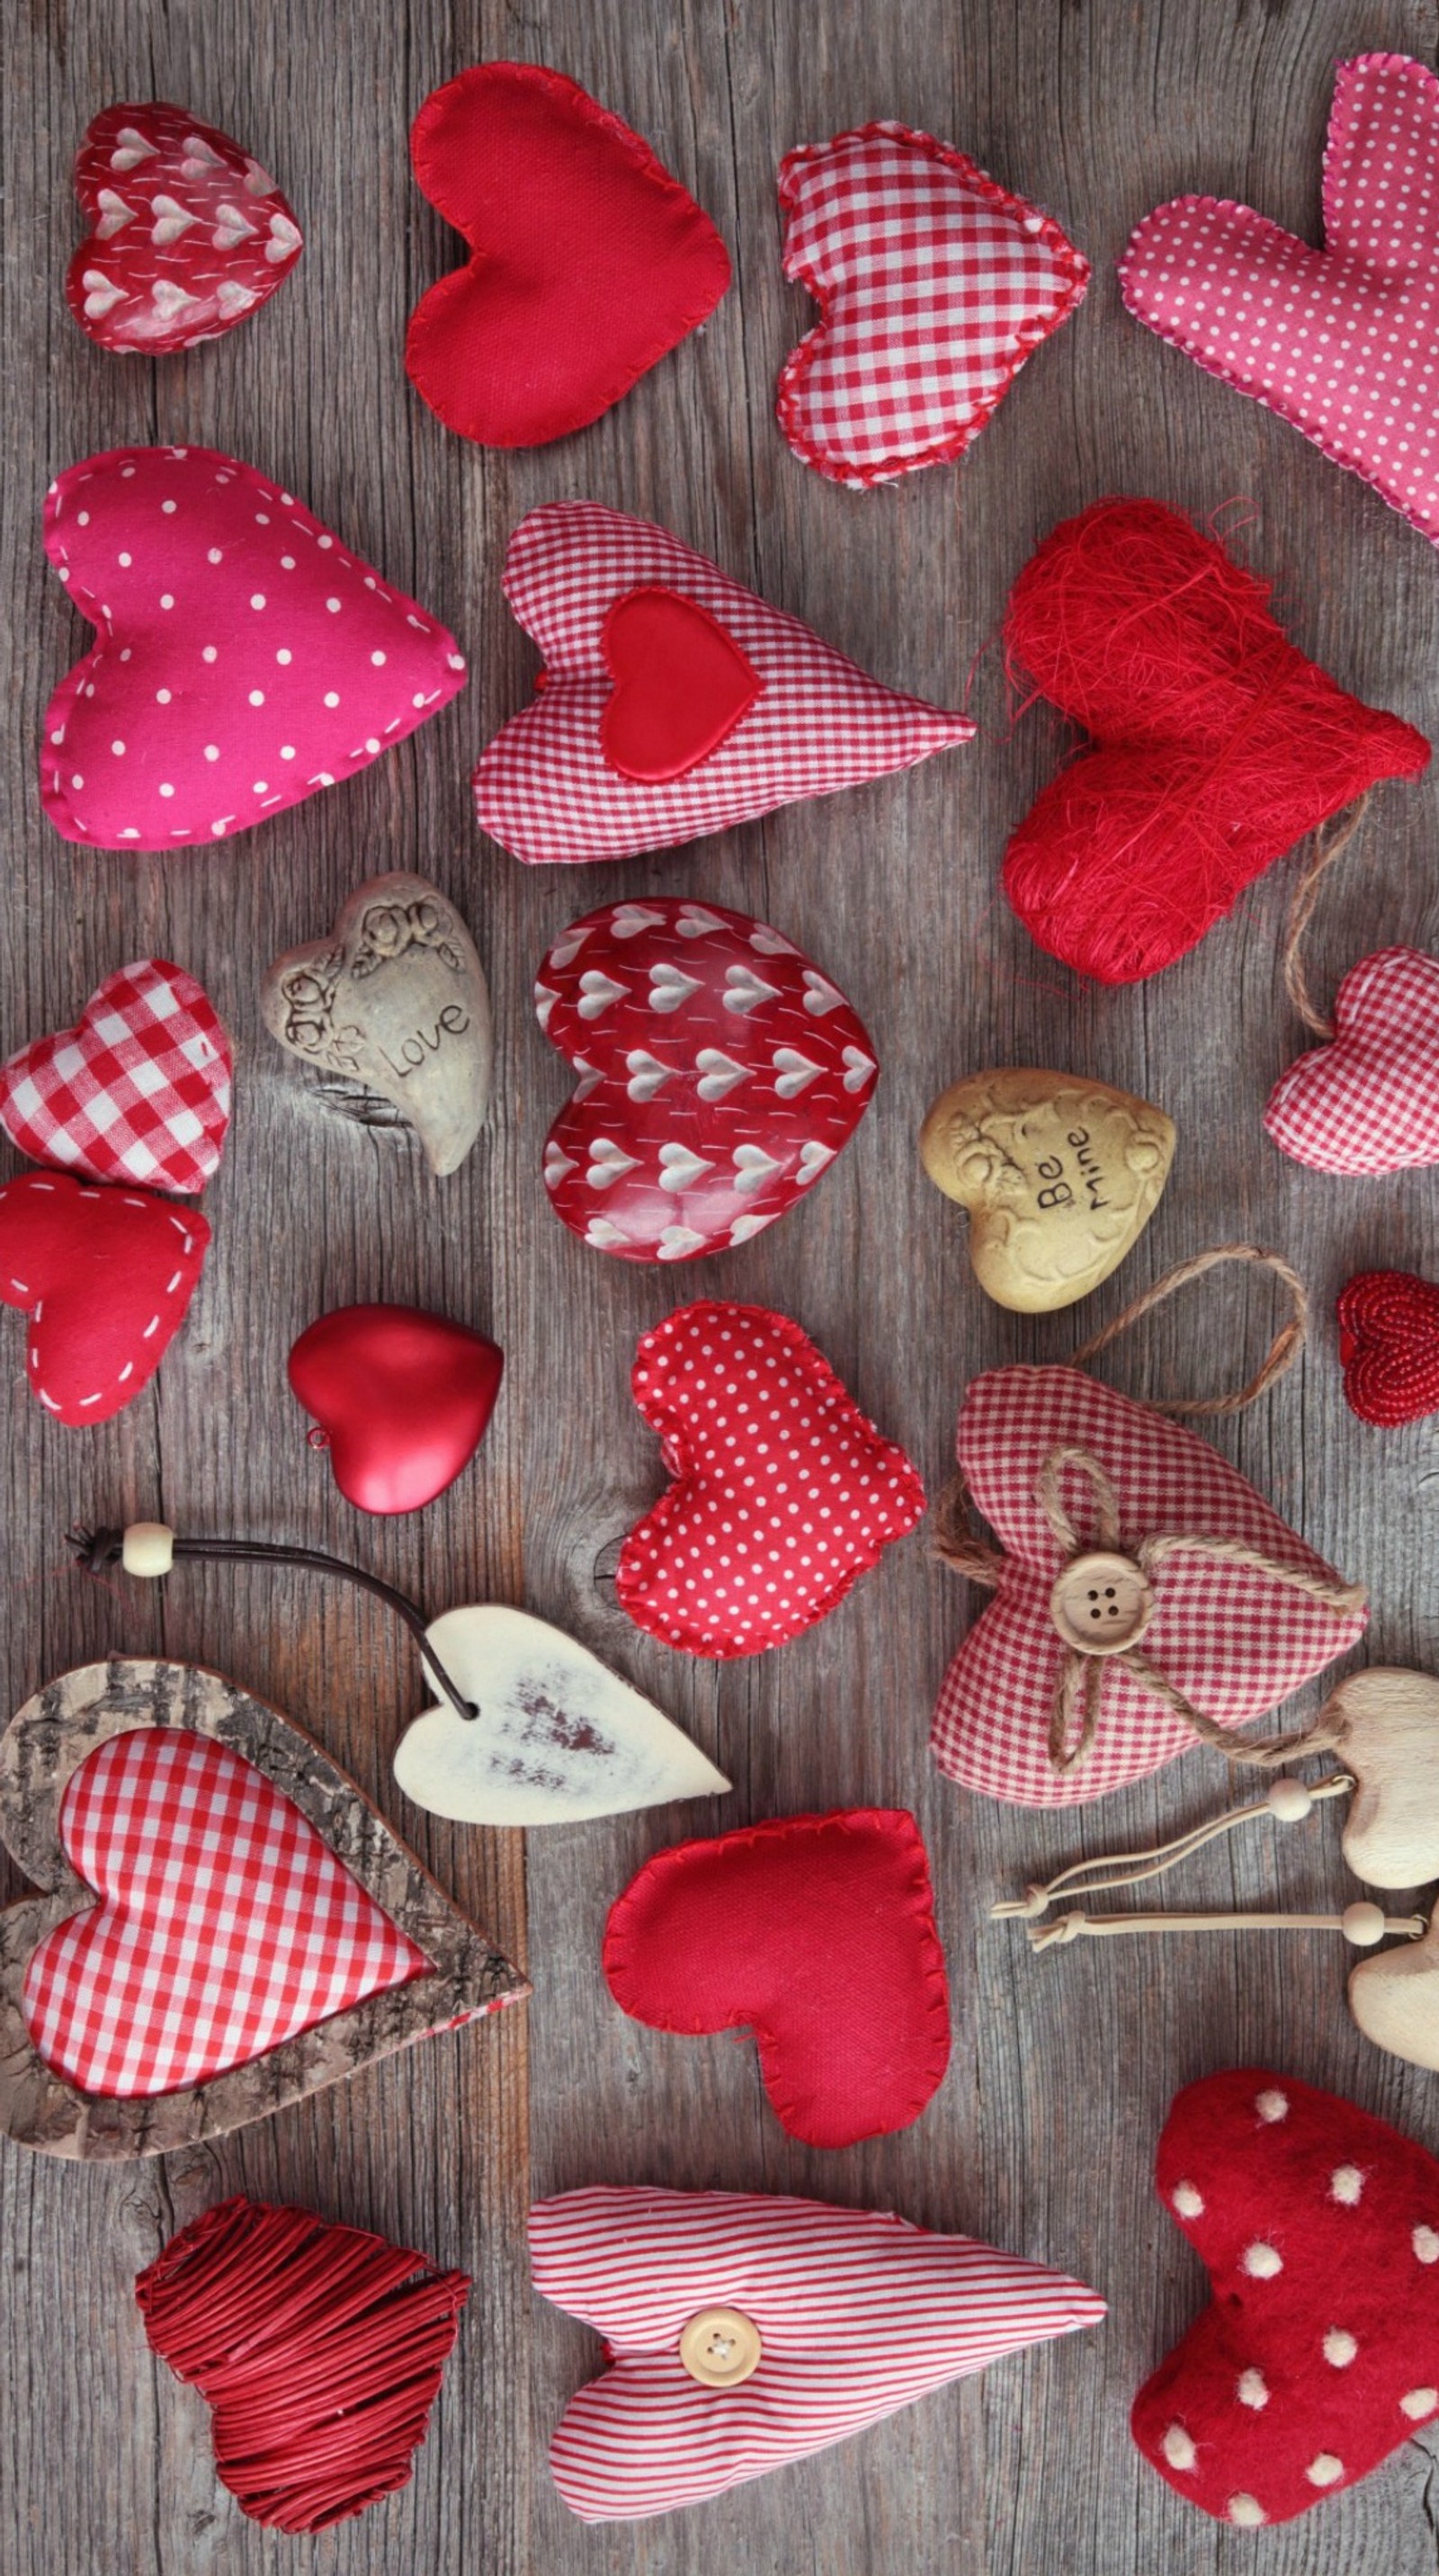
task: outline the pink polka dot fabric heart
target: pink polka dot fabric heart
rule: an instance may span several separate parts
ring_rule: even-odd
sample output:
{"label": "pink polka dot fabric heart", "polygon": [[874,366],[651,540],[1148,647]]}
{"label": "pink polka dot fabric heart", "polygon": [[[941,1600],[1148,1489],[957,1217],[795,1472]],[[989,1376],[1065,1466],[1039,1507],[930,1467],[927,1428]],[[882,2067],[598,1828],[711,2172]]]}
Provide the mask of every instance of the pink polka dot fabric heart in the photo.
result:
{"label": "pink polka dot fabric heart", "polygon": [[1300,1058],[1279,1077],[1265,1109],[1264,1125],[1273,1142],[1294,1160],[1310,1168],[1341,1175],[1373,1174],[1439,1164],[1439,960],[1401,945],[1364,958],[1343,979],[1334,1004],[1334,1040]]}
{"label": "pink polka dot fabric heart", "polygon": [[45,547],[75,605],[98,630],[96,643],[54,691],[45,720],[40,792],[51,821],[66,839],[104,848],[159,850],[229,838],[365,767],[442,707],[462,686],[466,668],[452,636],[413,601],[386,585],[290,494],[236,458],[204,448],[126,448],[98,455],[64,472],[51,487],[45,510]]}
{"label": "pink polka dot fabric heart", "polygon": [[1247,206],[1203,196],[1175,198],[1138,225],[1119,271],[1125,302],[1136,318],[1238,390],[1250,394],[1297,427],[1331,459],[1362,477],[1433,542],[1439,540],[1439,79],[1420,61],[1376,52],[1340,64],[1323,171],[1324,252],[1317,251]]}
{"label": "pink polka dot fabric heart", "polygon": [[790,1318],[759,1307],[701,1300],[674,1313],[640,1340],[632,1380],[636,1405],[660,1438],[674,1482],[626,1540],[615,1578],[619,1602],[636,1624],[675,1648],[715,1659],[739,1658],[783,1644],[826,1617],[891,1543],[913,1528],[925,1509],[924,1487],[908,1457],[866,1418],[812,1342]]}

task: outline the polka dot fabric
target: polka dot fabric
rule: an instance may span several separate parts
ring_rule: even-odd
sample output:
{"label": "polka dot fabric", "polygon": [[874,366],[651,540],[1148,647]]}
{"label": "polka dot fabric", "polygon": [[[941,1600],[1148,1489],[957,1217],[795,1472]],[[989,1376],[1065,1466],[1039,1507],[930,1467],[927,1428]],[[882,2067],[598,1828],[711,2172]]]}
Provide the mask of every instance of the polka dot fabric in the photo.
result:
{"label": "polka dot fabric", "polygon": [[1297,427],[1334,461],[1361,476],[1432,541],[1439,543],[1439,79],[1419,61],[1378,52],[1339,65],[1324,168],[1324,252],[1317,251],[1246,206],[1207,197],[1179,197],[1146,218],[1132,236],[1119,273],[1125,302],[1136,318],[1238,390],[1250,394]]}
{"label": "polka dot fabric", "polygon": [[660,1438],[674,1482],[626,1540],[615,1579],[620,1604],[637,1625],[676,1648],[715,1659],[739,1658],[781,1645],[826,1617],[892,1542],[912,1529],[926,1508],[923,1484],[903,1450],[877,1433],[807,1336],[791,1319],[758,1307],[703,1301],[684,1307],[640,1340],[632,1381],[636,1405]]}
{"label": "polka dot fabric", "polygon": [[159,850],[229,838],[365,767],[444,705],[462,686],[466,667],[450,633],[356,558],[293,496],[233,457],[203,448],[129,448],[98,455],[64,472],[51,487],[45,510],[45,547],[76,608],[99,630],[95,646],[63,679],[46,712],[41,767],[41,800],[65,838],[103,848]]}
{"label": "polka dot fabric", "polygon": [[1250,2069],[1214,2074],[1177,2096],[1159,2144],[1155,2173],[1158,2195],[1209,2271],[1213,2300],[1138,2394],[1130,2417],[1135,2442],[1161,2477],[1203,2511],[1242,2530],[1290,2520],[1366,2476],[1439,2413],[1439,2164],[1427,2151],[1351,2103],[1286,2077]]}

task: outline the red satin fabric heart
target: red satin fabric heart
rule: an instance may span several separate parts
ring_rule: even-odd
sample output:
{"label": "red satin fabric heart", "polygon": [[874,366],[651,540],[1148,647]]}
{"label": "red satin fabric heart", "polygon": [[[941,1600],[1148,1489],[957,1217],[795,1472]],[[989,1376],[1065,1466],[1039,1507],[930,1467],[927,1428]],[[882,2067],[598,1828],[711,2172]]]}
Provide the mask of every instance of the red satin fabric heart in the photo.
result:
{"label": "red satin fabric heart", "polygon": [[1439,1287],[1413,1274],[1387,1270],[1360,1273],[1348,1283],[1336,1304],[1346,1400],[1358,1418],[1380,1427],[1395,1427],[1439,1412]]}
{"label": "red satin fabric heart", "polygon": [[1299,1058],[1278,1078],[1266,1107],[1263,1124],[1275,1145],[1306,1167],[1344,1175],[1384,1172],[1439,1163],[1439,960],[1408,947],[1394,947],[1362,959],[1341,981],[1333,1009],[1334,1039]]}
{"label": "red satin fabric heart", "polygon": [[185,1314],[203,1266],[211,1229],[197,1210],[177,1211],[145,1193],[85,1185],[65,1175],[28,1173],[0,1187],[0,1301],[32,1317],[27,1349],[27,1382],[43,1409],[73,1428],[103,1422],[130,1404],[148,1383]]}
{"label": "red satin fabric heart", "polygon": [[234,328],[272,295],[299,259],[304,242],[292,210],[265,170],[229,136],[170,102],[112,105],[93,120],[82,141],[75,168],[76,194],[92,229],[70,262],[65,291],[70,310],[85,333],[104,349],[158,355],[182,350]]}
{"label": "red satin fabric heart", "polygon": [[410,318],[404,362],[412,383],[447,426],[479,444],[509,448],[545,444],[595,421],[712,311],[731,281],[729,256],[713,224],[637,135],[565,76],[541,66],[494,62],[472,67],[426,99],[411,130],[411,158],[420,190],[471,245],[471,260],[431,288]]}
{"label": "red satin fabric heart", "polygon": [[34,1040],[0,1067],[0,1123],[20,1150],[39,1161],[82,1171],[93,1179],[140,1184],[180,1195],[199,1194],[217,1169],[230,1117],[232,1056],[229,1039],[206,993],[195,979],[165,960],[143,959],[115,971],[95,990],[75,1027]]}
{"label": "red satin fabric heart", "polygon": [[292,1347],[288,1368],[291,1390],[320,1427],[339,1490],[358,1508],[378,1515],[419,1509],[447,1488],[467,1466],[485,1432],[500,1387],[504,1355],[488,1338],[446,1318],[404,1307],[374,1302],[331,1311],[307,1328]]}
{"label": "red satin fabric heart", "polygon": [[620,2009],[654,2029],[693,2035],[752,2027],[765,2089],[783,2128],[814,2146],[837,2149],[917,2120],[944,2075],[951,2049],[946,1973],[935,1926],[927,1854],[913,1817],[903,1811],[858,1809],[778,1820],[659,1852],[646,1863],[609,1913],[603,1952],[604,1974]]}
{"label": "red satin fabric heart", "polygon": [[696,603],[661,585],[638,587],[615,602],[605,619],[600,648],[615,685],[600,724],[602,755],[621,776],[639,783],[662,783],[688,775],[740,726],[764,686],[746,657],[718,621]]}

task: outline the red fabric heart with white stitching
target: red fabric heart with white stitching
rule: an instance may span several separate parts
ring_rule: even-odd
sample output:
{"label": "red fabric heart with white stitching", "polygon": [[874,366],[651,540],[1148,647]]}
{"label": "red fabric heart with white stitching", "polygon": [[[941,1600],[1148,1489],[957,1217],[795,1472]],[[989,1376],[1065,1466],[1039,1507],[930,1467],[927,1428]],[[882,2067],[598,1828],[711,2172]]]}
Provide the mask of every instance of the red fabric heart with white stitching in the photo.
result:
{"label": "red fabric heart with white stitching", "polygon": [[66,300],[79,326],[102,348],[158,355],[181,350],[234,328],[273,294],[299,258],[304,242],[291,208],[264,169],[224,133],[170,102],[112,105],[90,123],[76,159],[75,191],[92,230],[73,257],[66,279]]}
{"label": "red fabric heart with white stitching", "polygon": [[686,775],[709,757],[746,717],[763,685],[735,642],[709,613],[674,591],[653,585],[629,593],[610,608],[602,633],[601,648],[615,686],[600,727],[604,759],[621,775],[640,784],[661,784]]}
{"label": "red fabric heart with white stitching", "polygon": [[230,1042],[207,994],[195,979],[165,960],[144,959],[115,971],[95,990],[75,1027],[34,1040],[0,1067],[0,1123],[19,1149],[35,1159],[84,1173],[97,1180],[138,1183],[180,1195],[199,1194],[217,1169],[230,1117],[232,1065]]}
{"label": "red fabric heart with white stitching", "polygon": [[843,995],[779,933],[743,914],[660,896],[603,908],[568,927],[542,962],[534,993],[541,1026],[582,1079],[545,1141],[544,1178],[558,1216],[593,1247],[630,1260],[681,1261],[750,1240],[807,1194],[843,1149],[873,1097],[877,1070],[868,1034]]}
{"label": "red fabric heart with white stitching", "polygon": [[26,1173],[0,1187],[0,1302],[30,1314],[26,1370],[31,1391],[46,1411],[72,1427],[102,1422],[124,1409],[147,1384],[185,1315],[203,1266],[211,1229],[197,1210],[176,1211],[147,1193],[85,1185],[67,1176]]}
{"label": "red fabric heart with white stitching", "polygon": [[782,1644],[829,1615],[888,1545],[911,1530],[926,1508],[923,1482],[903,1450],[876,1431],[806,1334],[790,1318],[753,1306],[701,1300],[678,1311],[640,1339],[632,1377],[634,1402],[661,1440],[673,1483],[625,1540],[616,1575],[617,1598],[636,1624],[674,1647],[713,1658],[743,1657]]}
{"label": "red fabric heart with white stitching", "polygon": [[404,364],[417,390],[448,427],[479,443],[504,448],[543,444],[586,426],[623,397],[642,375],[708,317],[731,281],[728,252],[711,222],[640,138],[569,79],[543,66],[493,62],[472,67],[425,99],[411,131],[411,159],[420,190],[472,247],[471,261],[430,288],[410,319]]}
{"label": "red fabric heart with white stitching", "polygon": [[1272,1140],[1293,1159],[1311,1168],[1347,1175],[1384,1172],[1439,1163],[1439,960],[1402,945],[1362,959],[1343,979],[1333,1006],[1334,1040],[1302,1056],[1278,1078],[1266,1107],[1263,1121]]}
{"label": "red fabric heart with white stitching", "polygon": [[405,595],[391,589],[290,494],[235,458],[204,448],[129,448],[95,456],[65,471],[51,487],[45,510],[45,547],[78,610],[98,629],[96,643],[62,680],[46,710],[41,795],[53,825],[68,839],[106,848],[165,849],[232,836],[366,767],[440,709],[462,687],[466,668],[452,636]]}
{"label": "red fabric heart with white stitching", "polygon": [[1416,1275],[1393,1270],[1359,1273],[1349,1282],[1336,1303],[1346,1401],[1359,1418],[1378,1427],[1395,1427],[1439,1412],[1439,1287]]}

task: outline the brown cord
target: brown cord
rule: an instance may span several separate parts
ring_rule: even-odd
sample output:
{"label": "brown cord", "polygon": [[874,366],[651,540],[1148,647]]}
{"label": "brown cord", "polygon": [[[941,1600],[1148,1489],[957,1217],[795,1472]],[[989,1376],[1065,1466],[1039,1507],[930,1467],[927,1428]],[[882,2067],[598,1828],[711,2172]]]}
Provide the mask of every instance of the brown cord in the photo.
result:
{"label": "brown cord", "polygon": [[968,1517],[966,1492],[962,1476],[955,1474],[935,1505],[931,1552],[936,1560],[978,1585],[992,1589],[998,1585],[1005,1561],[1002,1551],[974,1531]]}
{"label": "brown cord", "polygon": [[1335,1037],[1335,1025],[1314,1003],[1309,990],[1301,956],[1301,945],[1326,874],[1349,847],[1364,821],[1369,800],[1365,794],[1343,815],[1329,832],[1317,835],[1315,853],[1296,887],[1291,902],[1283,961],[1283,974],[1286,991],[1296,1013],[1314,1034],[1327,1042]]}
{"label": "brown cord", "polygon": [[1306,1344],[1309,1310],[1307,1292],[1298,1274],[1281,1255],[1252,1245],[1233,1243],[1214,1247],[1174,1266],[1075,1352],[1069,1365],[1081,1368],[1179,1288],[1226,1262],[1256,1264],[1270,1269],[1289,1290],[1295,1309],[1291,1320],[1278,1331],[1256,1375],[1240,1390],[1222,1398],[1155,1401],[1150,1408],[1168,1416],[1213,1417],[1232,1415],[1246,1408],[1287,1372]]}

